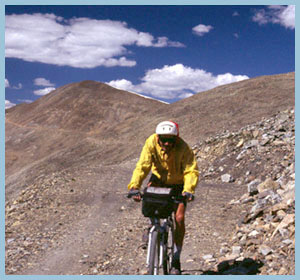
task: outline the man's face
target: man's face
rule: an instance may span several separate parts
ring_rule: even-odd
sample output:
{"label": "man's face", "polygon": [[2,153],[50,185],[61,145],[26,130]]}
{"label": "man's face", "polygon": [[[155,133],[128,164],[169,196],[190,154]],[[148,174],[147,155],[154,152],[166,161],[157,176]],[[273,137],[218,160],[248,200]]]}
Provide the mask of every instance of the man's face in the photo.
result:
{"label": "man's face", "polygon": [[166,152],[167,154],[175,145],[177,137],[173,135],[159,135],[158,138],[159,145],[161,146],[162,150]]}

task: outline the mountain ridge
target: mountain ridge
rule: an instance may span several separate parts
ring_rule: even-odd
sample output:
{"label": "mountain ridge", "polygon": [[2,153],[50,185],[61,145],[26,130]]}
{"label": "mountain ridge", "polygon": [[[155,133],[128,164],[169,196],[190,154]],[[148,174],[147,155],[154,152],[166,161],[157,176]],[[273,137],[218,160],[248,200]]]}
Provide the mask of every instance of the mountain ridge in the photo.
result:
{"label": "mountain ridge", "polygon": [[[37,125],[42,125],[81,130],[85,132],[97,128],[97,123],[101,126],[100,122],[110,122],[108,121],[120,122],[123,118],[128,119],[134,117],[137,112],[145,113],[153,110],[152,103],[156,107],[165,105],[150,99],[145,102],[145,99],[140,96],[113,88],[103,83],[88,80],[80,82],[65,85],[42,97],[36,101],[30,104],[26,104],[12,108],[7,111],[7,117],[16,123],[22,124],[31,122]],[[124,98],[127,102],[122,102]]]}
{"label": "mountain ridge", "polygon": [[146,138],[153,133],[158,122],[168,119],[178,122],[180,127],[180,134],[191,146],[202,139],[227,129],[234,130],[253,122],[257,121],[262,117],[270,117],[278,111],[286,109],[294,105],[294,79],[295,73],[288,73],[279,75],[260,77],[219,87],[171,104],[164,104],[154,100],[144,98],[122,90],[118,90],[102,83],[91,81],[86,81],[66,85],[58,89],[30,104],[18,105],[6,111],[6,177],[8,181],[10,175],[34,161],[40,161],[47,158],[53,153],[58,154],[61,149],[61,156],[56,160],[70,164],[78,158],[110,164],[119,162],[137,157]]}

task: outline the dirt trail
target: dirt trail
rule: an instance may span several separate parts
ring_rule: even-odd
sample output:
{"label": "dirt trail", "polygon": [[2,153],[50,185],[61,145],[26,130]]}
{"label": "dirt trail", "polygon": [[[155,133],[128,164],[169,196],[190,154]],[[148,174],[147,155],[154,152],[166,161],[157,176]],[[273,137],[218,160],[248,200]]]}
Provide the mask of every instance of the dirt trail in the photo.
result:
{"label": "dirt trail", "polygon": [[[55,246],[46,251],[43,256],[35,260],[31,260],[31,265],[24,269],[20,274],[45,274],[49,275],[58,274],[70,274],[74,275],[83,274],[104,274],[108,275],[137,274],[142,274],[146,273],[145,266],[146,251],[140,247],[142,233],[148,222],[141,214],[140,205],[125,198],[127,192],[126,188],[136,161],[131,161],[118,166],[87,167],[76,184],[81,188],[88,188],[94,192],[94,196],[87,201],[89,207],[84,216],[70,227],[58,239]],[[226,242],[232,233],[241,214],[241,210],[237,206],[229,209],[227,205],[233,199],[238,198],[245,192],[245,188],[232,184],[225,185],[205,184],[200,183],[196,193],[196,200],[188,206],[186,217],[186,226],[187,230],[184,249],[182,255],[182,268],[185,274],[202,274],[205,269],[202,262],[202,256],[219,250],[222,242]],[[226,215],[226,222],[223,221]]]}

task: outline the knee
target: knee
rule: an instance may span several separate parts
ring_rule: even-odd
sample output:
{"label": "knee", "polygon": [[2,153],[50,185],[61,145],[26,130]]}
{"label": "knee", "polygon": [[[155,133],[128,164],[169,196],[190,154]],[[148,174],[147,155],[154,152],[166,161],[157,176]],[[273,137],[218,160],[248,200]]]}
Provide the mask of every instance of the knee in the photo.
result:
{"label": "knee", "polygon": [[184,226],[184,214],[179,214],[177,213],[175,218],[176,222],[176,224],[178,224],[180,226]]}

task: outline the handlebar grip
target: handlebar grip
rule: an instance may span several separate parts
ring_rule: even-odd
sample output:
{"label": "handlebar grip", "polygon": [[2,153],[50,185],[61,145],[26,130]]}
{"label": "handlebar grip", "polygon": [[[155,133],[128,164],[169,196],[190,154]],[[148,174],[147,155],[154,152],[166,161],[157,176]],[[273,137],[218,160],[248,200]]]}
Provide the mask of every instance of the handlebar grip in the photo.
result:
{"label": "handlebar grip", "polygon": [[134,196],[140,195],[142,198],[142,193],[141,195],[140,191],[136,190],[138,191],[133,191],[128,193],[127,196],[127,198],[130,198]]}
{"label": "handlebar grip", "polygon": [[[188,197],[183,195],[178,195],[180,196],[173,197],[173,200],[179,202],[188,202],[189,201]],[[193,201],[195,197],[193,196],[191,201]]]}
{"label": "handlebar grip", "polygon": [[183,202],[187,200],[187,197],[186,196],[178,195],[180,196],[175,196],[171,198],[176,202]]}

